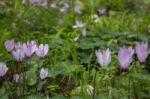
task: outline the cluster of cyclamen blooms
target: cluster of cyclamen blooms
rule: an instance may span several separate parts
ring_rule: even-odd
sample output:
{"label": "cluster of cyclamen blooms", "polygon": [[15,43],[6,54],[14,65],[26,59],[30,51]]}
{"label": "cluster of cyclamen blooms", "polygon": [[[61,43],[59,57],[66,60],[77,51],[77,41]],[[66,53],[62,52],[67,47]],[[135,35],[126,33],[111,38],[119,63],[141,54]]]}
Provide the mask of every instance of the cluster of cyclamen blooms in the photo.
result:
{"label": "cluster of cyclamen blooms", "polygon": [[[48,44],[40,44],[38,48],[37,45],[35,41],[33,41],[25,43],[21,43],[19,42],[15,44],[14,40],[8,40],[5,42],[5,46],[8,52],[12,54],[12,55],[18,62],[22,62],[24,57],[29,58],[31,57],[33,53],[36,53],[39,58],[41,59],[45,57],[47,55],[48,51]],[[134,50],[132,47],[127,47],[129,48],[124,47],[120,48],[119,52],[118,53],[118,59],[121,66],[121,72],[125,72],[128,71],[128,67],[132,61],[132,59],[134,52],[136,52],[138,59],[140,64],[144,64],[146,59],[148,55],[148,43],[146,42],[147,43],[141,42],[143,43],[137,43],[135,47],[135,51]],[[108,49],[105,50],[107,51],[103,51],[97,50],[95,52],[98,59],[98,62],[101,66],[106,67],[110,64],[111,60],[111,52],[108,47]],[[8,69],[5,63],[1,62],[0,63],[0,77],[2,77],[7,73]],[[43,80],[48,76],[48,69],[46,68],[41,68],[40,73],[40,79]],[[13,77],[14,81],[17,82],[18,82],[19,78],[19,74],[14,74]]]}
{"label": "cluster of cyclamen blooms", "polygon": [[48,5],[48,1],[46,0],[22,0],[22,4],[27,4],[25,3],[29,2],[29,4],[34,5],[32,4],[37,4],[42,6],[45,7]]}
{"label": "cluster of cyclamen blooms", "polygon": [[[48,44],[40,44],[38,47],[37,44],[34,40],[33,42],[33,40],[29,42],[25,43],[18,42],[16,43],[15,44],[14,40],[9,40],[5,41],[5,46],[7,50],[11,55],[12,53],[12,55],[18,63],[21,63],[25,57],[29,59],[29,57],[30,59],[35,52],[37,56],[41,59],[42,59],[47,55],[49,47],[48,48]],[[0,65],[0,77],[3,77],[6,73],[8,69],[6,65],[6,64],[1,62]],[[40,78],[41,80],[45,79],[48,75],[48,69],[46,68],[41,68],[40,73]],[[19,78],[19,74],[14,74],[13,78],[14,80],[14,81],[18,82]]]}
{"label": "cluster of cyclamen blooms", "polygon": [[[132,47],[128,47],[128,48],[123,47],[119,49],[118,56],[118,60],[121,66],[121,72],[125,72],[128,71],[128,67],[132,61],[132,58],[134,53],[134,49]],[[140,64],[144,64],[146,59],[148,55],[148,44],[146,41],[145,43],[143,42],[139,43],[137,43],[135,47],[135,53],[136,53]],[[96,50],[95,53],[98,59],[98,63],[102,66],[105,67],[107,67],[111,61],[111,51],[108,49],[110,48],[106,49],[106,51],[104,51]]]}
{"label": "cluster of cyclamen blooms", "polygon": [[12,54],[12,55],[16,60],[18,62],[22,62],[24,58],[24,57],[31,58],[31,57],[35,52],[37,56],[41,59],[42,59],[47,55],[48,51],[49,47],[48,49],[48,44],[40,44],[38,47],[37,44],[34,40],[33,42],[33,40],[29,42],[25,43],[18,42],[16,43],[15,44],[14,40],[9,40],[5,41],[5,46],[8,52]]}

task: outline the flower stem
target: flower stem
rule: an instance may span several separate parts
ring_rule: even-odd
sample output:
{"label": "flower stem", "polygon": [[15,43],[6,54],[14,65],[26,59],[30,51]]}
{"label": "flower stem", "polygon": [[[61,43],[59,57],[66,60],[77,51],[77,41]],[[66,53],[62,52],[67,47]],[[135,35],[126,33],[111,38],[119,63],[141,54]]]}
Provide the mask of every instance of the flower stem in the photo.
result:
{"label": "flower stem", "polygon": [[[128,78],[129,83],[128,88],[128,94],[130,94],[130,85],[131,81],[130,80],[130,75]],[[128,95],[128,99],[130,99],[130,95]]]}
{"label": "flower stem", "polygon": [[[111,91],[113,87],[114,89],[115,83],[114,74],[112,72],[112,76],[111,85]],[[114,95],[113,97],[112,90],[111,93],[112,99],[115,99]]]}
{"label": "flower stem", "polygon": [[93,95],[93,99],[95,99],[96,89],[96,82],[97,70],[96,70],[94,78],[94,88]]}

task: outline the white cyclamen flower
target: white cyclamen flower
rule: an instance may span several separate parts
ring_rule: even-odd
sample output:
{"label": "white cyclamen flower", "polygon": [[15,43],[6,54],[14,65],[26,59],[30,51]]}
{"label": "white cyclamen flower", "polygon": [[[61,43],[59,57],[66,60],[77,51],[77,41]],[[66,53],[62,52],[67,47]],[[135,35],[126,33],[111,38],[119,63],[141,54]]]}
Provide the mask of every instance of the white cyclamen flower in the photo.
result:
{"label": "white cyclamen flower", "polygon": [[99,64],[104,67],[107,67],[111,61],[111,53],[108,47],[106,50],[107,51],[104,51],[96,50],[95,53],[97,57],[98,61]]}

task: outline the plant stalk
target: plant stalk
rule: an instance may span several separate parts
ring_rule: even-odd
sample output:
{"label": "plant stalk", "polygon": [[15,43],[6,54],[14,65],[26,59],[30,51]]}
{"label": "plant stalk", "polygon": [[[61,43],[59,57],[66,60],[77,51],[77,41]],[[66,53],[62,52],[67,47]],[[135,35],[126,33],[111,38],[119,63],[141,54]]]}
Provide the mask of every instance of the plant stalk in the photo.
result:
{"label": "plant stalk", "polygon": [[97,70],[96,70],[94,78],[94,88],[93,95],[93,99],[95,99],[96,91],[96,82]]}

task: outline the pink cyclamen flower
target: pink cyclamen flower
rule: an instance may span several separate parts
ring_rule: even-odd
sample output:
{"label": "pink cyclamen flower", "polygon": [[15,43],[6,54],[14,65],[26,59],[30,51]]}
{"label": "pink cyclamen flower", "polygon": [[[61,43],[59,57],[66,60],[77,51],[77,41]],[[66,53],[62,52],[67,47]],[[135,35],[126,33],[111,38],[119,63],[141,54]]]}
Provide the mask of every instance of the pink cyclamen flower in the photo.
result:
{"label": "pink cyclamen flower", "polygon": [[35,41],[30,41],[32,42],[27,42],[27,44],[24,43],[23,45],[24,49],[23,47],[26,57],[30,58],[34,52],[35,52],[37,48],[36,43]]}
{"label": "pink cyclamen flower", "polygon": [[146,59],[148,55],[148,43],[146,42],[147,43],[141,42],[143,43],[137,43],[135,47],[136,53],[140,64],[144,64]]}
{"label": "pink cyclamen flower", "polygon": [[23,59],[25,55],[24,50],[20,49],[16,49],[18,50],[12,52],[13,57],[15,58],[17,62],[22,62]]}
{"label": "pink cyclamen flower", "polygon": [[17,83],[18,82],[20,78],[19,74],[14,74],[13,76],[13,80]]}
{"label": "pink cyclamen flower", "polygon": [[104,51],[96,50],[95,53],[97,57],[98,61],[99,64],[104,67],[107,67],[111,61],[111,53],[108,47],[106,50],[107,51]]}
{"label": "pink cyclamen flower", "polygon": [[39,58],[42,59],[47,55],[49,48],[48,49],[48,44],[43,45],[45,44],[43,44],[39,44],[41,45],[37,48],[36,53]]}
{"label": "pink cyclamen flower", "polygon": [[7,73],[8,69],[5,63],[1,62],[0,63],[0,77],[2,77]]}
{"label": "pink cyclamen flower", "polygon": [[20,42],[18,42],[15,44],[15,48],[16,50],[19,49],[23,50],[24,49],[24,45]]}
{"label": "pink cyclamen flower", "polygon": [[121,72],[127,72],[128,70],[128,65],[132,62],[132,58],[134,53],[134,49],[133,51],[132,47],[127,48],[123,47],[124,48],[120,48],[118,55],[118,59],[121,66]]}
{"label": "pink cyclamen flower", "polygon": [[48,76],[48,69],[46,68],[41,68],[40,73],[40,79],[43,80]]}
{"label": "pink cyclamen flower", "polygon": [[38,0],[30,0],[30,4],[34,4],[38,2]]}
{"label": "pink cyclamen flower", "polygon": [[9,53],[14,49],[14,44],[15,46],[14,41],[13,39],[11,40],[4,41],[6,42],[4,44],[6,48]]}

